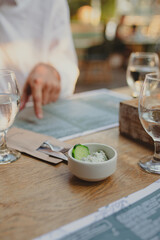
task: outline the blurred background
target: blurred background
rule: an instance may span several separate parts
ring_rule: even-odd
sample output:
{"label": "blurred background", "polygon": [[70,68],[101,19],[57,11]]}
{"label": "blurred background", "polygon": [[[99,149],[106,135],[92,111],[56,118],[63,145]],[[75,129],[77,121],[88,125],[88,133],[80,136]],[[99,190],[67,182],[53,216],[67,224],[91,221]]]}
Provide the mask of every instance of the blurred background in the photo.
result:
{"label": "blurred background", "polygon": [[75,46],[78,58],[80,73],[76,88],[76,92],[86,91],[101,88],[108,88],[110,89],[125,86],[127,86],[126,79],[126,69],[128,62],[128,58],[131,52],[156,52],[160,55],[160,0],[68,0],[71,18],[71,27]]}

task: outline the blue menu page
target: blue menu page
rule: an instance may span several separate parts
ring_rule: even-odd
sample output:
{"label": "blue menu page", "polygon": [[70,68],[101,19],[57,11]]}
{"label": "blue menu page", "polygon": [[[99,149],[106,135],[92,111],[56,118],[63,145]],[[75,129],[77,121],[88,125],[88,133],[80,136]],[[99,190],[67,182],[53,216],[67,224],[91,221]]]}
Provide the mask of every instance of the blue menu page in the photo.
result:
{"label": "blue menu page", "polygon": [[113,127],[118,126],[119,118],[119,103],[124,100],[128,99],[128,97],[121,95],[115,93],[115,92],[105,89],[100,89],[102,90],[93,91],[81,94],[76,94],[72,98],[68,99],[62,99],[54,103],[47,105],[43,107],[44,117],[43,119],[37,119],[35,116],[33,107],[28,107],[19,113],[15,121],[14,126],[26,129],[43,134],[55,137],[56,138],[70,138],[75,137],[97,131]]}

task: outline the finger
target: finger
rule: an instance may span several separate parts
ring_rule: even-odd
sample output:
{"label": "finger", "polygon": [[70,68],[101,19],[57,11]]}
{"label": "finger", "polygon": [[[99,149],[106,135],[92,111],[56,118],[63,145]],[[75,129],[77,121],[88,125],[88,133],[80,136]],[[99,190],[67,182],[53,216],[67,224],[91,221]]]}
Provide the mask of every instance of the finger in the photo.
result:
{"label": "finger", "polygon": [[49,97],[50,95],[49,102],[53,102],[57,101],[58,97],[59,99],[60,89],[60,85],[58,84],[54,86],[55,87],[51,89],[50,93]]}
{"label": "finger", "polygon": [[56,91],[55,93],[55,90],[51,90],[53,91],[50,93],[50,102],[54,102],[58,99],[59,95],[59,92]]}
{"label": "finger", "polygon": [[47,85],[43,90],[42,97],[42,101],[43,105],[48,104],[50,101],[51,95],[51,91],[49,87]]}
{"label": "finger", "polygon": [[46,83],[44,88],[43,91],[43,95],[42,99],[43,105],[53,102],[57,100],[59,96],[60,88],[58,84],[58,86],[52,82],[52,84]]}
{"label": "finger", "polygon": [[42,83],[41,79],[35,79],[35,81],[34,79],[31,87],[33,100],[35,113],[36,115],[39,119],[43,118],[42,103]]}
{"label": "finger", "polygon": [[29,87],[27,83],[24,87],[23,92],[21,96],[20,109],[20,111],[24,109],[27,102],[28,102],[29,98],[29,97],[31,94],[30,90],[29,92]]}

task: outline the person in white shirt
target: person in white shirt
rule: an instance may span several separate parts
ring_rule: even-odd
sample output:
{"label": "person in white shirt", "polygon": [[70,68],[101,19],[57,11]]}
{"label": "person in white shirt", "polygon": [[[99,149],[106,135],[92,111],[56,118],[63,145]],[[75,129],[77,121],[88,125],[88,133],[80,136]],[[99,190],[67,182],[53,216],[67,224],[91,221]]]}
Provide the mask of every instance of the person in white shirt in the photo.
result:
{"label": "person in white shirt", "polygon": [[0,0],[0,69],[10,69],[14,71],[18,81],[21,94],[21,109],[23,109],[28,101],[30,96],[32,96],[36,116],[39,118],[43,117],[42,105],[44,105],[55,101],[59,98],[63,98],[67,97],[73,93],[79,72],[77,64],[77,58],[73,42],[70,26],[70,18],[67,0]]}

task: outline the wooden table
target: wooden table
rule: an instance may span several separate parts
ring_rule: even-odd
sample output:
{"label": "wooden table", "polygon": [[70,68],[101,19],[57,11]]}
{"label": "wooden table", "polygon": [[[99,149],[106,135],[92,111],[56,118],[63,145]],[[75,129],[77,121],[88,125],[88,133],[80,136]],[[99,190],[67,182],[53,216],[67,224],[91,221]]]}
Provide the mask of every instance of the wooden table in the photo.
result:
{"label": "wooden table", "polygon": [[99,208],[127,195],[143,188],[160,178],[159,175],[149,174],[141,170],[137,163],[139,159],[152,153],[152,151],[124,137],[119,135],[119,129],[115,128],[85,136],[70,140],[67,142],[73,144],[87,142],[98,142],[108,144],[114,147],[118,153],[118,164],[116,172],[109,178],[101,182],[93,183],[86,182],[78,179],[71,174],[66,163],[61,163],[55,166],[32,158],[24,155],[17,161],[11,164],[0,166],[0,240],[20,240],[31,239],[53,230],[63,225],[92,213]]}

